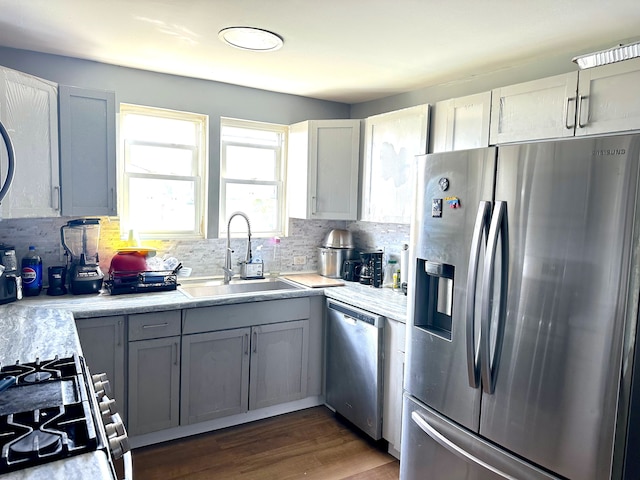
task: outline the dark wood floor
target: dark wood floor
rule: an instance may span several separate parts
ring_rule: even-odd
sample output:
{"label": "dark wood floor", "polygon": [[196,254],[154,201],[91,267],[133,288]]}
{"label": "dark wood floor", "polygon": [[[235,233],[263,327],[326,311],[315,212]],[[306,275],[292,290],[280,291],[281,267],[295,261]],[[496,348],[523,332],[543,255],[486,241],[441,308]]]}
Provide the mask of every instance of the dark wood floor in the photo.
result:
{"label": "dark wood floor", "polygon": [[197,480],[201,479],[250,480],[291,480],[295,479],[316,480],[397,480],[399,476],[399,461],[387,454],[384,446],[372,441],[336,416],[326,407],[316,407],[309,409],[164,444],[137,449],[133,452],[134,480]]}

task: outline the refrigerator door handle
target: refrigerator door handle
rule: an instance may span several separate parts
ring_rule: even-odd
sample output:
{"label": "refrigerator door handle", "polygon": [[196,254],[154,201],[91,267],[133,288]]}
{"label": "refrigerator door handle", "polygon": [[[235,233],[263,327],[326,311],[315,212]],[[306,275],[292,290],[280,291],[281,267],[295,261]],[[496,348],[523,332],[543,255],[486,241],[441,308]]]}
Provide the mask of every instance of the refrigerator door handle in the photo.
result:
{"label": "refrigerator door handle", "polygon": [[[507,203],[503,201],[497,201],[494,210],[489,231],[482,288],[481,319],[480,348],[480,359],[483,390],[490,394],[494,393],[500,358],[506,313],[507,290],[508,282],[509,242],[507,218]],[[497,244],[501,238],[501,257],[500,290],[498,305],[497,330],[494,335],[495,341],[493,351],[491,351],[491,325],[494,287]]]}
{"label": "refrigerator door handle", "polygon": [[516,478],[483,461],[456,444],[451,440],[441,433],[425,419],[423,417],[418,411],[413,411],[411,414],[412,421],[425,433],[436,442],[450,452],[462,458],[480,466],[500,476],[505,479],[512,480],[517,480]]}
{"label": "refrigerator door handle", "polygon": [[479,346],[476,346],[475,331],[475,316],[476,294],[478,275],[478,269],[483,238],[486,244],[491,211],[491,202],[487,201],[481,201],[479,205],[473,232],[470,251],[469,265],[466,290],[467,291],[466,312],[466,345],[468,377],[470,386],[477,389],[480,385],[480,375]]}

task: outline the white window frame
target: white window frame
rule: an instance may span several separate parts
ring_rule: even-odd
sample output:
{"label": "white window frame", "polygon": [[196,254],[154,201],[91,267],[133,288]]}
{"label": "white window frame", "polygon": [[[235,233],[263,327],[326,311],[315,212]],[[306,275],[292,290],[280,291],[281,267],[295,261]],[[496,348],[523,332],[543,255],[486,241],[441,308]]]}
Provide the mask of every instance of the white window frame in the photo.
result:
{"label": "white window frame", "polygon": [[[221,238],[226,237],[228,218],[235,212],[227,211],[226,200],[226,189],[228,184],[257,185],[275,185],[277,189],[278,205],[277,230],[269,232],[260,232],[252,230],[252,236],[259,238],[281,237],[286,235],[286,209],[285,186],[286,164],[286,144],[288,136],[288,127],[284,125],[221,117],[220,126],[220,186],[219,209],[219,224],[218,233]],[[252,148],[262,148],[275,151],[277,160],[275,173],[276,179],[271,181],[228,178],[226,174],[226,146],[248,146]],[[275,147],[225,140],[223,136],[222,131],[225,126],[275,132],[281,135],[281,141],[279,146]],[[234,233],[232,225],[231,237],[240,237],[245,236],[247,232]]]}
{"label": "white window frame", "polygon": [[[119,128],[120,137],[119,190],[121,192],[119,205],[121,238],[126,239],[130,230],[135,229],[135,225],[130,225],[129,214],[129,183],[132,178],[164,179],[190,181],[194,182],[194,201],[195,205],[194,220],[195,227],[193,231],[159,230],[147,232],[136,231],[140,239],[205,239],[207,234],[208,152],[208,115],[202,114],[172,110],[162,108],[120,103],[120,126],[122,126],[124,117],[128,114],[144,115],[153,117],[182,120],[193,122],[198,127],[198,134],[195,145],[182,145],[158,142],[132,140],[125,138],[124,132]],[[181,149],[190,151],[194,160],[192,167],[192,174],[188,176],[134,173],[128,173],[125,168],[129,153],[129,148],[134,145],[139,145]]]}

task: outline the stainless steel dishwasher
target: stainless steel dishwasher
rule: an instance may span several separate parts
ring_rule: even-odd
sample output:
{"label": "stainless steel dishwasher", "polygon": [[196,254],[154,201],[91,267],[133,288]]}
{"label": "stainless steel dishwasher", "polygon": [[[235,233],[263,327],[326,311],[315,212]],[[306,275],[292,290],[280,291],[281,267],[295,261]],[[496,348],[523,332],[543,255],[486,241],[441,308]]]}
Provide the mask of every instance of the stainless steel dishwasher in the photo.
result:
{"label": "stainless steel dishwasher", "polygon": [[383,364],[383,337],[384,317],[331,299],[326,299],[327,311],[326,403],[337,412],[376,440],[382,439]]}

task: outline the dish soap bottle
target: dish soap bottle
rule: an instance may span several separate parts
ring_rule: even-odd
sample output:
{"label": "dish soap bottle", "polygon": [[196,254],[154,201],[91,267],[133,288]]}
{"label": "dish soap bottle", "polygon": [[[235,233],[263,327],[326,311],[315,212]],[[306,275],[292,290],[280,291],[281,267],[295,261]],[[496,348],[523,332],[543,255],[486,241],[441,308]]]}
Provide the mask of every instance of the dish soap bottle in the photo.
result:
{"label": "dish soap bottle", "polygon": [[383,287],[394,288],[394,276],[397,271],[397,260],[393,259],[388,259],[386,267],[384,272],[383,283]]}
{"label": "dish soap bottle", "polygon": [[29,251],[22,260],[21,265],[22,284],[23,294],[26,296],[35,296],[39,295],[42,289],[42,262],[41,257],[37,254],[35,246],[29,246]]}

